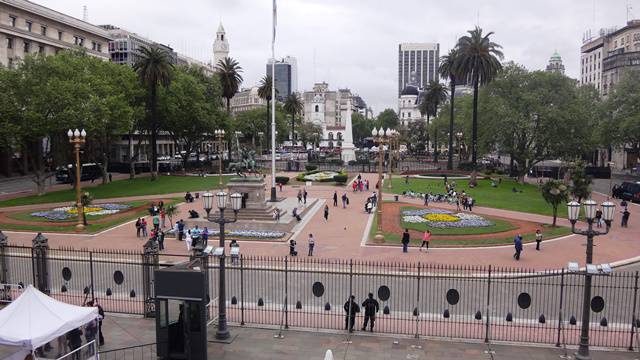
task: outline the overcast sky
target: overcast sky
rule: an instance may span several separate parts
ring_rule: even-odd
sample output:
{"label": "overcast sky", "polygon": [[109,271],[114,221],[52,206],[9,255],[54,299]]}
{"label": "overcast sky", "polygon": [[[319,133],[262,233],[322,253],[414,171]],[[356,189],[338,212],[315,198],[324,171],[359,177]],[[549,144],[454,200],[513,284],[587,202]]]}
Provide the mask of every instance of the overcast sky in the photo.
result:
{"label": "overcast sky", "polygon": [[[503,46],[506,61],[513,60],[533,70],[544,68],[555,49],[562,56],[568,75],[575,78],[579,71],[579,51],[584,32],[591,27],[594,36],[601,27],[623,27],[627,18],[627,3],[631,6],[631,18],[640,18],[640,0],[475,0],[278,0],[278,26],[276,42],[276,57],[295,56],[298,60],[299,90],[310,90],[314,82],[327,81],[331,89],[347,87],[361,96],[377,113],[388,107],[395,109],[397,105],[397,51],[399,42],[439,42],[442,56],[454,45],[456,39],[477,24],[487,31],[496,32],[492,39]],[[112,24],[169,45],[179,52],[204,61],[212,60],[212,45],[219,22],[223,22],[230,45],[230,56],[238,60],[243,68],[244,88],[256,84],[265,72],[265,64],[271,53],[271,0],[185,0],[181,1],[159,0],[33,0],[41,4],[82,19],[83,5],[87,5],[89,22],[96,24]]]}

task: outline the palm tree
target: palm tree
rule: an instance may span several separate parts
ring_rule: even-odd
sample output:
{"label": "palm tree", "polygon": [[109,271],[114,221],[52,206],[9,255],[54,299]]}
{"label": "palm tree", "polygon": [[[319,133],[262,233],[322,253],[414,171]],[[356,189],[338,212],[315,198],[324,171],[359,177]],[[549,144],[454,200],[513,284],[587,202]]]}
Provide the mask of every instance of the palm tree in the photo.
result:
{"label": "palm tree", "polygon": [[[448,95],[448,90],[440,83],[436,81],[432,81],[427,85],[424,96],[425,110],[429,118],[429,114],[434,117],[437,116],[438,110],[441,104],[445,103],[447,99]],[[437,163],[438,161],[438,152],[437,129],[434,133],[435,142],[434,157],[434,162]]]}
{"label": "palm tree", "polygon": [[455,48],[449,51],[448,55],[443,56],[440,60],[439,73],[443,78],[448,78],[450,82],[450,114],[449,129],[448,152],[447,170],[453,170],[453,144],[454,122],[454,105],[456,82],[460,77],[457,76],[456,69],[456,65],[458,50]]}
{"label": "palm tree", "polygon": [[472,181],[475,182],[475,178],[477,161],[477,150],[478,146],[477,135],[478,121],[477,117],[478,97],[479,86],[484,85],[493,80],[497,73],[502,67],[500,62],[503,58],[503,54],[500,45],[490,41],[490,36],[494,34],[492,31],[483,36],[481,28],[477,27],[473,30],[468,31],[469,35],[460,38],[457,45],[458,51],[458,56],[455,68],[455,72],[460,76],[471,81],[473,88],[472,136],[472,162],[473,168]]}
{"label": "palm tree", "polygon": [[142,46],[138,48],[139,58],[133,66],[141,82],[148,90],[149,101],[147,104],[147,113],[149,117],[150,129],[151,161],[151,179],[155,180],[157,176],[157,136],[158,132],[157,95],[158,85],[166,87],[170,84],[173,66],[170,55],[167,51],[155,45],[150,46]]}
{"label": "palm tree", "polygon": [[[258,89],[258,96],[263,99],[267,101],[267,114],[266,129],[265,134],[267,134],[266,138],[270,140],[270,133],[271,127],[269,126],[270,122],[270,114],[271,108],[270,104],[272,99],[272,79],[271,75],[265,75],[260,81],[260,85]],[[276,93],[277,95],[277,88]]]}
{"label": "palm tree", "polygon": [[291,136],[292,146],[295,145],[295,115],[301,113],[303,109],[303,104],[300,98],[297,93],[291,93],[285,100],[283,108],[285,112],[291,115]]}
{"label": "palm tree", "polygon": [[242,68],[236,60],[227,56],[226,58],[220,60],[216,66],[216,70],[219,77],[223,92],[223,96],[226,100],[227,113],[230,113],[230,101],[237,92],[243,80],[242,76],[239,74],[242,72]]}

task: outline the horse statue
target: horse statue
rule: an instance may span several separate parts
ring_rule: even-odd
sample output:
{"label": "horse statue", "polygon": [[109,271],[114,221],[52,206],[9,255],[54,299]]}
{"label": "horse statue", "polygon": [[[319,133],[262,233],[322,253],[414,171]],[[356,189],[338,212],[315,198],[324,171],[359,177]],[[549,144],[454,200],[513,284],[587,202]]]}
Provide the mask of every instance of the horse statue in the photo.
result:
{"label": "horse statue", "polygon": [[231,162],[229,165],[229,170],[234,171],[239,176],[245,178],[247,177],[246,173],[253,174],[256,176],[260,175],[257,170],[255,158],[255,150],[239,149],[240,160],[237,162]]}

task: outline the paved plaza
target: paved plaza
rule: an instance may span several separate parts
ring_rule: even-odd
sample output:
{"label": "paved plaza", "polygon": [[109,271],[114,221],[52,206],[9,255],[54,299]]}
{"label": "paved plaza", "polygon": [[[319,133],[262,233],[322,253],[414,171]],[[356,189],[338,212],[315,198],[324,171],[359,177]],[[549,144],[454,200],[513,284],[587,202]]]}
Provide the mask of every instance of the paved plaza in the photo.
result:
{"label": "paved plaza", "polygon": [[[364,211],[364,203],[374,189],[369,192],[352,192],[349,186],[343,187],[332,185],[315,184],[306,187],[310,197],[321,200],[313,208],[306,212],[301,222],[294,227],[293,238],[297,240],[300,253],[306,253],[306,238],[311,232],[316,239],[314,256],[325,258],[350,259],[391,262],[426,262],[435,264],[486,265],[535,269],[563,269],[569,261],[584,262],[585,236],[571,235],[543,242],[541,251],[534,251],[535,244],[525,244],[521,261],[512,259],[513,249],[512,245],[465,248],[434,248],[426,252],[420,252],[415,248],[411,248],[408,254],[403,254],[399,246],[366,244],[366,239],[373,217]],[[632,216],[628,228],[619,228],[619,212],[609,234],[597,238],[594,253],[594,263],[608,263],[620,265],[635,261],[640,257],[640,223],[633,218],[640,205],[630,204]],[[134,222],[132,221],[94,235],[80,234],[63,234],[47,233],[51,246],[68,246],[78,249],[117,249],[140,250],[145,240],[136,237]],[[283,241],[239,241],[244,255],[288,256],[288,245]],[[550,223],[552,217],[483,207],[481,203],[473,209],[476,214],[542,223]],[[11,243],[29,245],[35,233],[6,231]],[[186,244],[167,237],[165,254],[187,254]],[[190,208],[203,214],[201,198],[194,202],[181,205],[178,217],[186,219]],[[294,198],[302,186],[290,185],[277,192],[279,197]],[[350,201],[346,209],[340,205],[334,208],[332,198],[335,191],[340,196],[346,192]],[[183,193],[125,198],[117,199],[122,201],[176,197],[182,197]],[[43,205],[29,205],[2,209],[4,211],[40,209]],[[422,206],[420,200],[401,197],[401,201]],[[325,203],[329,205],[329,219],[325,222],[322,209]],[[376,174],[363,174],[363,178],[375,184]],[[453,209],[450,205],[439,203],[429,205],[436,208]],[[599,202],[604,201],[604,195],[595,192],[592,197]],[[568,219],[558,218],[559,225],[570,226]],[[392,195],[385,195],[385,200],[392,200]],[[577,227],[586,227],[585,223],[579,223]]]}

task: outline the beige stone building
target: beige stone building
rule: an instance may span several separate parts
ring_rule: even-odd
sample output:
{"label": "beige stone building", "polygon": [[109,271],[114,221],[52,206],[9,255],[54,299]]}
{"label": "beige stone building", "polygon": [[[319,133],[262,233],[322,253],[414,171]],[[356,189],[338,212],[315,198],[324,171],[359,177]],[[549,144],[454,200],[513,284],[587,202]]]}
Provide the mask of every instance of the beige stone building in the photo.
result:
{"label": "beige stone building", "polygon": [[22,59],[28,54],[35,54],[52,55],[63,49],[84,48],[88,54],[108,60],[109,56],[108,52],[109,34],[103,29],[83,21],[26,0],[0,0],[0,65],[11,67]]}
{"label": "beige stone building", "polygon": [[235,114],[241,112],[259,108],[262,107],[266,107],[266,100],[260,97],[258,93],[258,86],[254,86],[246,89],[242,89],[236,93],[230,102],[230,106],[231,112]]}

